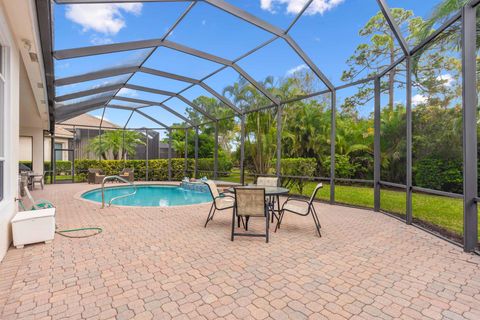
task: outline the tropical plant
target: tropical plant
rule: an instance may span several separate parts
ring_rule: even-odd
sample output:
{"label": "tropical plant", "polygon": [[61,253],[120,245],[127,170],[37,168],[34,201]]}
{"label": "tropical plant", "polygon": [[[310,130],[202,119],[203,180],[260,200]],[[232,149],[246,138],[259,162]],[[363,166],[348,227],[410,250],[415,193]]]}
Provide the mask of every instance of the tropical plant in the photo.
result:
{"label": "tropical plant", "polygon": [[94,138],[88,143],[87,149],[92,152],[98,157],[105,160],[111,155],[114,160],[119,160],[127,156],[133,156],[135,153],[137,145],[145,145],[145,137],[140,133],[136,131],[124,130],[108,130]]}

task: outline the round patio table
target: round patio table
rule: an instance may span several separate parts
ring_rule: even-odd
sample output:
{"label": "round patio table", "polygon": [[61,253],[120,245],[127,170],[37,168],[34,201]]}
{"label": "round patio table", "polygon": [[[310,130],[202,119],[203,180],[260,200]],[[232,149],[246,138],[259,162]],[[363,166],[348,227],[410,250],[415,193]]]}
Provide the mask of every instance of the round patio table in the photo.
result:
{"label": "round patio table", "polygon": [[[275,213],[280,213],[280,204],[279,199],[280,195],[285,195],[289,193],[289,189],[281,187],[268,186],[254,185],[247,185],[245,186],[240,186],[235,188],[254,188],[265,189],[265,196],[268,197],[275,197],[276,199],[277,205],[277,209],[274,208],[274,202],[270,201],[269,202],[269,207],[272,213],[272,223],[274,216],[278,221],[280,216]],[[234,193],[234,189],[233,187],[228,189],[229,192]]]}
{"label": "round patio table", "polygon": [[229,192],[234,193],[234,189],[237,188],[258,188],[265,189],[265,195],[268,196],[277,196],[277,197],[281,195],[287,194],[289,193],[289,189],[281,187],[266,186],[254,185],[248,185],[244,186],[239,186],[234,188],[232,187],[228,189]]}

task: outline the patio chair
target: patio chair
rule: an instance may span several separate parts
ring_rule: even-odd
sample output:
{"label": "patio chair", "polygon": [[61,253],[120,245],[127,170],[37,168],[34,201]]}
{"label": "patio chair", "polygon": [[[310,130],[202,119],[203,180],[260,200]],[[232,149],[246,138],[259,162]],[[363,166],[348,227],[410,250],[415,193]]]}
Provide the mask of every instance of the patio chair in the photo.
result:
{"label": "patio chair", "polygon": [[223,194],[219,192],[215,183],[211,179],[203,182],[207,185],[213,199],[212,205],[211,207],[204,227],[206,227],[209,221],[213,220],[214,215],[217,210],[222,211],[222,210],[233,209],[235,200],[233,196]]}
{"label": "patio chair", "polygon": [[105,175],[101,169],[94,169],[90,168],[92,169],[88,169],[88,175],[87,180],[88,178],[88,184],[98,184],[102,183],[102,182],[105,177]]}
{"label": "patio chair", "polygon": [[[280,179],[277,177],[258,177],[257,180],[257,186],[265,186],[280,187]],[[270,207],[274,210],[277,197],[273,196],[269,196],[268,199],[268,203]],[[275,216],[272,214],[271,219],[272,224]]]}
{"label": "patio chair", "polygon": [[321,237],[321,233],[320,231],[321,227],[319,219],[314,206],[313,202],[319,190],[324,186],[320,182],[315,188],[312,195],[308,201],[303,199],[295,198],[292,196],[288,197],[286,201],[283,204],[279,220],[275,229],[275,232],[280,228],[285,212],[290,212],[302,216],[307,216],[311,214],[313,218],[319,237]]}
{"label": "patio chair", "polygon": [[[268,244],[269,240],[269,211],[268,206],[265,200],[265,189],[255,187],[249,188],[245,188],[235,188],[235,205],[232,218],[231,241],[233,241],[235,236],[242,236],[265,237]],[[235,233],[235,218],[237,217],[246,218],[245,229],[248,232],[248,224],[250,217],[260,217],[265,218],[266,227],[265,230],[265,234],[251,233]]]}
{"label": "patio chair", "polygon": [[37,174],[39,175],[33,175],[31,179],[32,189],[35,189],[35,184],[40,184],[42,191],[44,188],[44,175],[42,174],[43,175]]}
{"label": "patio chair", "polygon": [[120,174],[119,175],[120,177],[125,179],[130,182],[134,182],[134,169],[128,168],[124,168]]}

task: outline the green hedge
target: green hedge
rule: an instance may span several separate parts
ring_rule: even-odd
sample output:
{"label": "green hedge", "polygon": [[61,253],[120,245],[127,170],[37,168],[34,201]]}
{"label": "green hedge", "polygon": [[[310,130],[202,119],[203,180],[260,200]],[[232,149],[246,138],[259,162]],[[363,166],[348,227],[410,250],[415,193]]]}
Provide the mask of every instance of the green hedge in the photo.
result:
{"label": "green hedge", "polygon": [[414,165],[413,170],[414,185],[421,187],[463,194],[463,183],[462,162],[453,160],[447,161],[439,159],[427,158],[420,161]]}
{"label": "green hedge", "polygon": [[[199,158],[198,161],[198,170],[200,170],[213,171],[214,167],[214,159],[212,158]],[[233,162],[228,159],[219,157],[218,162],[218,171],[221,172],[229,172],[231,171],[233,167]]]}
{"label": "green hedge", "polygon": [[[299,176],[314,177],[315,175],[317,164],[316,159],[312,158],[286,158],[281,160],[281,176]],[[303,193],[304,186],[308,181],[303,179],[293,178],[282,178],[282,185],[290,189],[297,189],[301,193]]]}
{"label": "green hedge", "polygon": [[[72,165],[71,161],[60,160],[55,162],[55,165],[57,173],[66,173],[70,174],[72,166]],[[51,162],[49,161],[44,161],[44,169],[45,171],[49,171],[53,169],[52,167],[51,169]]]}
{"label": "green hedge", "polygon": [[[87,174],[89,168],[93,168],[102,169],[106,175],[117,175],[125,168],[130,168],[134,169],[135,180],[145,180],[146,174],[146,164],[145,160],[101,160],[103,161],[95,160],[76,160],[75,162],[76,174],[81,181],[86,181]],[[156,159],[148,161],[149,176],[149,180],[155,180],[159,181],[168,179],[168,159]],[[172,179],[177,180],[181,180],[184,175],[184,159],[178,158],[172,158]],[[193,160],[188,159],[188,165],[189,169],[193,169]]]}

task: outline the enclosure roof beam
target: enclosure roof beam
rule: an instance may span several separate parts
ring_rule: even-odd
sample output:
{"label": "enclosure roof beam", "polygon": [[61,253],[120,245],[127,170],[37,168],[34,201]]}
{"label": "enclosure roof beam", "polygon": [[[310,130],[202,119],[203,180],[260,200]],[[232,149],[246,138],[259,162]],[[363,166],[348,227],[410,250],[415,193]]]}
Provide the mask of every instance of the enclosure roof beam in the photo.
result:
{"label": "enclosure roof beam", "polygon": [[66,94],[61,96],[55,97],[55,102],[60,102],[78,98],[82,97],[110,91],[117,90],[123,87],[123,85],[121,84],[116,84],[114,85],[109,85],[82,91],[75,92],[70,94]]}
{"label": "enclosure roof beam", "polygon": [[480,0],[471,0],[470,2],[465,5],[467,5],[471,7],[473,7],[477,6],[480,2]]}
{"label": "enclosure roof beam", "polygon": [[384,17],[389,25],[392,32],[399,43],[401,48],[404,53],[405,56],[409,56],[410,52],[409,49],[408,44],[403,36],[399,27],[396,22],[386,1],[387,0],[377,0],[377,2],[381,10]]}
{"label": "enclosure roof beam", "polygon": [[216,118],[207,112],[203,110],[199,107],[194,104],[194,103],[187,99],[183,96],[181,94],[177,94],[175,97],[179,99],[188,105],[192,108],[199,112],[203,115],[211,120],[216,120]]}
{"label": "enclosure roof beam", "polygon": [[104,102],[108,101],[110,97],[98,97],[96,98],[79,102],[71,104],[64,105],[62,104],[56,104],[55,106],[55,110],[61,110],[67,108],[79,108],[90,105],[91,104],[95,104],[100,102]]}
{"label": "enclosure roof beam", "polygon": [[[241,110],[239,109],[231,103],[224,97],[207,85],[205,83],[198,81],[197,83],[203,88],[229,107],[236,112],[236,113],[241,114]],[[174,97],[177,96],[177,93],[147,87],[129,84],[125,84],[125,88],[131,89],[133,90],[144,91],[157,94],[165,95]]]}
{"label": "enclosure roof beam", "polygon": [[150,48],[154,48],[161,45],[162,42],[161,39],[152,39],[150,40],[144,40],[134,41],[92,46],[73,48],[69,49],[57,50],[53,52],[53,57],[58,60],[78,58],[81,57],[97,55],[127,51]]}
{"label": "enclosure roof beam", "polygon": [[105,100],[101,102],[94,103],[87,105],[83,106],[79,108],[72,108],[70,107],[57,109],[55,112],[56,121],[59,122],[64,121],[85,113],[91,111],[101,108],[103,108],[105,104]]}
{"label": "enclosure roof beam", "polygon": [[135,112],[139,113],[139,114],[148,119],[163,127],[167,129],[170,127],[166,125],[154,118],[143,112],[139,110],[135,110]]}
{"label": "enclosure roof beam", "polygon": [[463,13],[459,12],[454,15],[438,28],[427,37],[420,43],[413,48],[410,53],[411,57],[412,56],[416,53],[421,50],[442,33],[461,18],[462,14]]}
{"label": "enclosure roof beam", "polygon": [[[224,97],[209,86],[200,80],[154,69],[145,67],[134,67],[132,68],[121,68],[108,70],[108,75],[105,75],[104,72],[93,72],[73,77],[58,79],[57,82],[61,85],[99,79],[113,75],[118,75],[132,73],[137,71],[158,76],[193,84],[198,84],[203,88],[212,94],[237,113],[241,115],[241,111]],[[113,85],[108,88],[114,88],[121,89],[122,87],[165,95],[174,97],[178,94],[175,93],[157,89],[128,84]],[[76,97],[87,96],[91,92],[99,91],[100,92],[111,91],[106,89],[108,87],[102,87],[71,94],[72,96]],[[68,100],[69,96],[61,96],[56,99],[60,101]],[[116,99],[120,96],[115,96],[114,99]]]}
{"label": "enclosure roof beam", "polygon": [[128,125],[128,124],[130,121],[132,117],[135,112],[135,110],[132,110],[132,111],[123,128],[124,131],[127,127]]}
{"label": "enclosure roof beam", "polygon": [[273,96],[270,92],[254,79],[244,70],[238,65],[234,63],[233,68],[253,86],[264,95],[272,102],[277,105],[281,104],[280,103],[278,99]]}
{"label": "enclosure roof beam", "polygon": [[37,16],[41,49],[42,53],[42,60],[44,69],[48,108],[49,112],[49,131],[53,134],[55,129],[54,104],[54,96],[55,92],[54,85],[54,65],[52,55],[53,46],[52,33],[52,12],[50,2],[38,0],[36,0],[35,5]]}
{"label": "enclosure roof beam", "polygon": [[121,67],[119,68],[115,68],[104,70],[91,72],[79,75],[61,78],[54,80],[55,86],[62,86],[82,82],[100,79],[105,78],[122,75],[126,74],[133,73],[138,70],[138,67]]}
{"label": "enclosure roof beam", "polygon": [[[229,66],[233,68],[245,78],[253,86],[274,103],[279,104],[278,100],[274,97],[259,83],[255,80],[245,71],[232,61],[204,52],[176,43],[166,40],[156,39],[158,40],[151,40],[135,41],[122,43],[93,46],[71,49],[67,49],[54,52],[54,57],[58,59],[64,59],[115,52],[145,48],[155,46],[163,46],[181,52],[221,64],[225,66]],[[301,58],[308,63],[313,63],[309,60],[305,60],[305,56]],[[139,71],[139,67],[136,67],[133,72]],[[143,69],[140,65],[140,71]]]}
{"label": "enclosure roof beam", "polygon": [[254,25],[259,28],[278,36],[283,36],[285,33],[285,31],[257,17],[225,1],[221,0],[205,0],[203,1],[215,7],[247,22]]}
{"label": "enclosure roof beam", "polygon": [[231,65],[232,61],[223,58],[215,55],[192,48],[183,45],[172,41],[159,39],[146,40],[132,41],[119,43],[73,48],[54,51],[53,56],[55,59],[60,60],[112,53],[150,48],[163,47],[169,48],[173,50],[181,52],[224,65]]}
{"label": "enclosure roof beam", "polygon": [[114,99],[123,101],[137,103],[145,105],[140,107],[139,108],[142,108],[150,106],[158,106],[162,108],[171,113],[180,119],[192,125],[193,125],[193,122],[179,113],[160,102],[145,100],[133,98],[118,96]]}
{"label": "enclosure roof beam", "polygon": [[169,96],[174,96],[177,94],[176,93],[169,91],[162,90],[153,88],[136,85],[126,83],[128,84],[125,84],[124,88],[140,91],[148,92],[156,94],[164,95]]}
{"label": "enclosure roof beam", "polygon": [[166,78],[189,83],[198,83],[201,81],[199,80],[184,76],[163,71],[146,67],[141,67],[138,72],[141,72]]}
{"label": "enclosure roof beam", "polygon": [[103,3],[121,3],[140,2],[183,2],[198,1],[196,0],[54,0],[56,3],[61,4],[82,4]]}
{"label": "enclosure roof beam", "polygon": [[[287,33],[287,31],[281,29],[227,2],[222,0],[203,0],[206,2],[222,10],[255,26],[284,39],[297,54],[331,91],[334,87],[333,85],[308,56]],[[307,9],[311,2],[311,0],[302,10],[301,15]]]}
{"label": "enclosure roof beam", "polygon": [[200,82],[199,85],[204,89],[214,96],[219,100],[226,105],[236,113],[240,115],[242,114],[242,111],[227,99],[222,95],[220,94],[204,82]]}
{"label": "enclosure roof beam", "polygon": [[114,109],[126,110],[131,111],[131,110],[135,110],[137,108],[125,106],[121,105],[113,104],[109,104],[104,107]]}
{"label": "enclosure roof beam", "polygon": [[332,91],[334,90],[334,86],[331,82],[325,75],[316,65],[310,58],[293,39],[290,35],[285,35],[283,38],[289,45],[305,63],[328,88]]}

